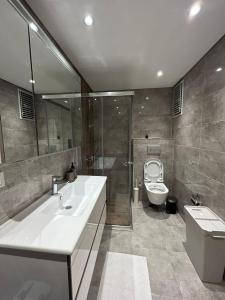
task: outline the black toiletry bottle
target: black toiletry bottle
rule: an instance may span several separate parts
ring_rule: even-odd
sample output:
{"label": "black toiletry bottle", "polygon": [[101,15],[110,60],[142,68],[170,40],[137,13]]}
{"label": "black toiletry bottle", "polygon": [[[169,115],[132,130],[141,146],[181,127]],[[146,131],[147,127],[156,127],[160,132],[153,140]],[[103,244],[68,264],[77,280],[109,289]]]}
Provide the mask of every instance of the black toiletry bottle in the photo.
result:
{"label": "black toiletry bottle", "polygon": [[73,182],[76,178],[76,172],[75,167],[73,161],[70,168],[66,173],[66,178],[69,182]]}
{"label": "black toiletry bottle", "polygon": [[76,165],[76,164],[72,162],[70,170],[70,172],[73,172],[74,174],[74,175],[75,180],[77,178]]}
{"label": "black toiletry bottle", "polygon": [[74,172],[75,168],[73,161],[72,163],[69,171],[72,172]]}

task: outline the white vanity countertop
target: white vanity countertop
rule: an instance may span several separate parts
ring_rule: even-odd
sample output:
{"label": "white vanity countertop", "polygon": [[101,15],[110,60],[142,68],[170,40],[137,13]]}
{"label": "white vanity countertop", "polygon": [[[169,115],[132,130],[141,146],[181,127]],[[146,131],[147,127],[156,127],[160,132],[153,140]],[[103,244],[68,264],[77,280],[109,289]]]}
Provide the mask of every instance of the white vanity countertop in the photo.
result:
{"label": "white vanity countertop", "polygon": [[97,201],[99,196],[106,181],[107,177],[101,176],[78,176],[77,180],[73,183],[66,184],[60,191],[60,192],[68,188],[68,185],[73,185],[74,190],[80,195],[86,193],[87,195],[85,208],[83,208],[81,213],[76,216],[63,215],[59,214],[55,215],[45,208],[49,203],[49,207],[53,205],[59,201],[55,195],[55,199],[49,195],[50,198],[44,202],[37,208],[26,216],[24,217],[24,212],[21,213],[0,226],[0,248],[7,248],[27,250],[70,255],[73,251]]}

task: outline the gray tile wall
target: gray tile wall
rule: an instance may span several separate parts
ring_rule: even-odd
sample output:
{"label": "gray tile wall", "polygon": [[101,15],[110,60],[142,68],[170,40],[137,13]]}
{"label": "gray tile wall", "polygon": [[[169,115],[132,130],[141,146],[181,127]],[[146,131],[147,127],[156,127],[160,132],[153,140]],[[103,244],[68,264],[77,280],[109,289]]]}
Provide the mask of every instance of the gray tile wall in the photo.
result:
{"label": "gray tile wall", "polygon": [[130,97],[117,97],[116,99],[109,97],[103,99],[104,102],[103,107],[103,130],[104,152],[104,156],[112,156],[121,157],[126,159],[128,155],[128,136],[129,130],[128,132],[129,126],[129,105]]}
{"label": "gray tile wall", "polygon": [[37,126],[38,136],[38,140],[39,154],[42,155],[47,154],[49,150],[48,130],[47,121],[47,111],[46,107],[47,101],[43,101],[39,96],[40,95],[35,95],[35,110]]}
{"label": "gray tile wall", "polygon": [[26,207],[51,188],[51,177],[54,175],[64,175],[66,170],[69,168],[71,163],[75,158],[76,149],[66,150],[66,151],[32,158],[27,160],[13,163],[0,165],[0,171],[4,171],[6,186],[7,187],[0,189],[0,223],[1,223],[12,217],[17,213]]}
{"label": "gray tile wall", "polygon": [[5,158],[6,162],[10,162],[22,160],[32,157],[37,155],[37,149],[36,136],[35,121],[21,120],[19,116],[18,93],[17,86],[10,83],[1,79],[0,80],[0,110],[2,125],[2,129],[4,144],[5,154]]}
{"label": "gray tile wall", "polygon": [[[191,70],[184,79],[184,106],[183,115],[174,119],[173,126],[173,135],[175,139],[175,171],[174,192],[179,200],[179,208],[183,212],[183,205],[190,204],[190,198],[192,193],[199,193],[204,204],[210,207],[225,220],[225,37]],[[216,70],[219,66],[223,67],[223,71],[217,73]]]}
{"label": "gray tile wall", "polygon": [[160,88],[158,89],[148,89],[136,90],[133,103],[133,138],[145,138],[146,133],[151,137],[158,137],[167,139],[172,137],[172,130],[171,107],[171,102],[172,88]]}
{"label": "gray tile wall", "polygon": [[[174,144],[172,136],[171,100],[172,92],[172,88],[162,88],[158,89],[150,89],[136,90],[133,103],[133,127],[132,131],[133,141],[133,159],[134,157],[133,179],[135,184],[136,177],[142,186],[140,195],[143,200],[148,198],[143,185],[143,168],[145,161],[151,158],[156,158],[161,160],[164,165],[164,180],[171,193],[173,189],[173,166]],[[152,155],[148,154],[147,149],[152,145],[157,145],[160,147],[160,151],[159,155]],[[144,138],[147,133],[149,138],[149,139]]]}
{"label": "gray tile wall", "polygon": [[72,130],[74,145],[76,146],[80,146],[81,148],[83,136],[82,133],[82,112],[81,97],[80,99],[72,100],[71,101],[72,119]]}

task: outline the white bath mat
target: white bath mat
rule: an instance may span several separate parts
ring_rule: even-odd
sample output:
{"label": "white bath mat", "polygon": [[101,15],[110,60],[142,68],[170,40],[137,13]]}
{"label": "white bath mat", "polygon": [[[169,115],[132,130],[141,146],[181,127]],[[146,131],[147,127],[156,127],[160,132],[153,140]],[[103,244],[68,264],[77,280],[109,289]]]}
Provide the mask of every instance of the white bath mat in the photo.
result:
{"label": "white bath mat", "polygon": [[108,252],[106,258],[103,270],[98,296],[98,300],[151,300],[151,291],[146,257],[132,255],[120,253],[112,252]]}

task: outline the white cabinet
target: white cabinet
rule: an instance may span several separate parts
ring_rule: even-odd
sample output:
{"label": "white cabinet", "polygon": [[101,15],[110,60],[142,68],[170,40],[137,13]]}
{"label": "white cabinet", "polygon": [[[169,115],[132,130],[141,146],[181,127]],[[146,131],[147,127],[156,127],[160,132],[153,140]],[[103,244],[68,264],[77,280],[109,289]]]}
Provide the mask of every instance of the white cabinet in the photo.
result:
{"label": "white cabinet", "polygon": [[[73,299],[75,298],[78,292],[78,289],[80,285],[82,277],[88,261],[91,255],[91,251],[95,251],[94,250],[95,239],[101,235],[102,227],[101,223],[104,219],[105,224],[105,217],[101,221],[101,215],[105,216],[106,189],[104,185],[104,187],[93,210],[91,215],[85,228],[80,238],[76,248],[71,258],[71,269],[72,285],[72,289]],[[99,249],[99,244],[98,247]]]}
{"label": "white cabinet", "polygon": [[96,261],[101,240],[103,232],[106,219],[106,206],[104,206],[104,208],[100,222],[98,228],[94,241],[90,254],[82,280],[79,289],[77,296],[77,300],[86,300],[87,298],[88,293],[93,273],[95,266]]}
{"label": "white cabinet", "polygon": [[[87,222],[81,234],[72,255],[64,254],[58,254],[32,251],[28,250],[7,248],[1,247],[0,250],[0,300],[31,300],[64,300],[85,299],[89,286],[94,268],[97,255],[106,217],[106,210],[105,206],[106,198],[106,186],[104,185]],[[72,234],[77,228],[71,228],[70,232],[65,232],[65,235]],[[59,243],[63,243],[63,239],[59,239]]]}
{"label": "white cabinet", "polygon": [[185,206],[186,234],[186,249],[189,256],[201,280],[207,282],[218,283],[222,282],[225,266],[225,222],[221,219],[213,212],[209,208],[201,206],[198,207],[194,206]]}
{"label": "white cabinet", "polygon": [[26,300],[30,299],[34,300],[38,299],[55,300],[69,299],[68,271],[67,266],[66,257],[45,255],[36,253],[27,253],[19,251],[14,251],[7,250],[7,253],[0,253],[0,300],[18,300],[22,299]]}

